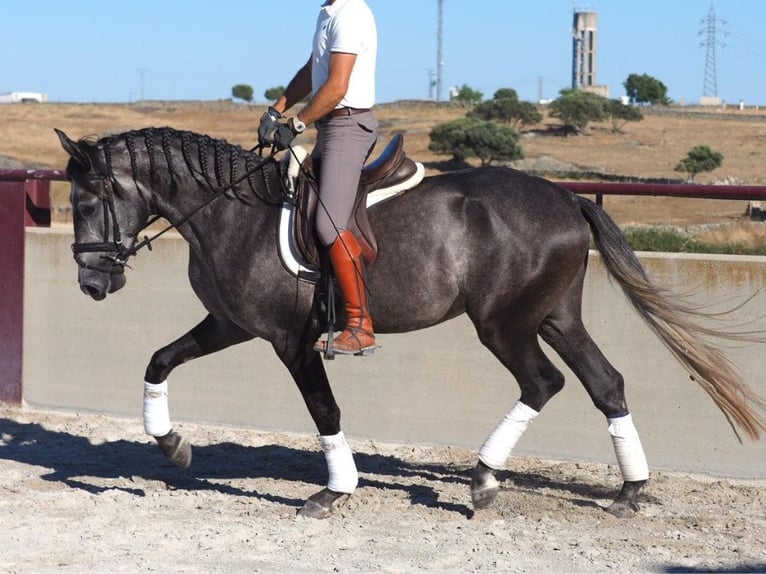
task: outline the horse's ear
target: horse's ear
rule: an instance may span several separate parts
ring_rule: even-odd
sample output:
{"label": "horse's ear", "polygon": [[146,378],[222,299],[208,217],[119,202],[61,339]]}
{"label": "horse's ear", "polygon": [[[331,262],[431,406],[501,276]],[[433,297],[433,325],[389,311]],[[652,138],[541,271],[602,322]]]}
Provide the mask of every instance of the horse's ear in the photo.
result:
{"label": "horse's ear", "polygon": [[71,158],[79,164],[85,169],[90,169],[91,163],[89,156],[85,153],[79,144],[71,139],[61,130],[53,128],[57,135],[64,150],[69,154]]}

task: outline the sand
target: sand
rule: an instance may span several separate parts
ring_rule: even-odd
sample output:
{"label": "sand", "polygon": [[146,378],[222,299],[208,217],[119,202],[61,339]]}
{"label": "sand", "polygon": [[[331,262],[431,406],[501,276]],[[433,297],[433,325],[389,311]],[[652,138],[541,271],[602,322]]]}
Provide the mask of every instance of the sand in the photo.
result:
{"label": "sand", "polygon": [[621,521],[603,511],[621,485],[617,468],[607,465],[513,457],[500,477],[503,488],[494,507],[474,514],[470,504],[469,481],[476,454],[459,448],[388,444],[350,439],[360,473],[360,488],[325,521],[295,517],[304,500],[324,485],[327,474],[316,436],[180,423],[175,426],[195,444],[193,465],[184,471],[167,462],[143,431],[141,421],[91,414],[0,408],[0,571],[5,572],[491,572],[645,572],[766,571],[766,481],[724,480],[698,475],[654,472],[641,498],[640,514]]}

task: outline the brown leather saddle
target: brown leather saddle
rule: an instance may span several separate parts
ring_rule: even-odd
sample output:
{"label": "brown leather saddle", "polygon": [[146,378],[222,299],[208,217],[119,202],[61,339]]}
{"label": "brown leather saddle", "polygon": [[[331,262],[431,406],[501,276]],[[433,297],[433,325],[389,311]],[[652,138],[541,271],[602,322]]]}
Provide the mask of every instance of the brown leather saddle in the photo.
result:
{"label": "brown leather saddle", "polygon": [[[418,171],[417,163],[405,155],[403,134],[397,132],[378,158],[363,168],[357,192],[349,228],[357,238],[362,249],[362,257],[366,264],[373,263],[377,254],[377,244],[367,216],[367,195],[373,191],[398,185],[413,177]],[[313,161],[309,155],[303,161],[295,188],[295,208],[293,209],[292,240],[298,254],[308,266],[320,268],[320,243],[316,234],[315,226],[316,210],[320,208],[317,193],[318,172],[321,167],[318,161]]]}

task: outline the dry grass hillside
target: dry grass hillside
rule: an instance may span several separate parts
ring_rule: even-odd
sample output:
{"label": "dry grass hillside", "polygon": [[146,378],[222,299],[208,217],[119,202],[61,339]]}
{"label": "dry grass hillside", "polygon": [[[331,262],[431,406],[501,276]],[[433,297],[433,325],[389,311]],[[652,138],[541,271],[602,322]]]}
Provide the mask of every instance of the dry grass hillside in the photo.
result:
{"label": "dry grass hillside", "polygon": [[[623,133],[615,134],[606,123],[593,125],[589,135],[564,138],[556,134],[557,121],[546,117],[542,124],[523,131],[521,143],[527,159],[520,167],[534,169],[538,166],[562,165],[569,171],[580,170],[633,177],[678,179],[680,175],[672,169],[694,144],[707,144],[724,155],[723,168],[697,176],[700,183],[724,180],[766,186],[766,110],[720,113],[687,112],[682,115],[646,114],[643,121],[626,125]],[[264,107],[221,102],[143,102],[123,105],[89,104],[0,105],[0,159],[9,158],[25,166],[63,168],[67,159],[53,131],[54,127],[62,129],[74,138],[118,132],[150,126],[167,126],[204,133],[249,148],[255,144],[257,123]],[[689,224],[741,221],[748,202],[657,198],[607,197],[604,206],[618,222]],[[428,152],[429,131],[436,124],[463,116],[465,109],[424,103],[380,105],[376,109],[383,137],[395,131],[405,131],[407,153],[428,166],[430,174],[449,168],[448,158]],[[66,192],[63,184],[54,188],[54,202],[65,201]],[[311,146],[312,137],[309,131],[299,142]],[[551,179],[560,179],[552,172]]]}

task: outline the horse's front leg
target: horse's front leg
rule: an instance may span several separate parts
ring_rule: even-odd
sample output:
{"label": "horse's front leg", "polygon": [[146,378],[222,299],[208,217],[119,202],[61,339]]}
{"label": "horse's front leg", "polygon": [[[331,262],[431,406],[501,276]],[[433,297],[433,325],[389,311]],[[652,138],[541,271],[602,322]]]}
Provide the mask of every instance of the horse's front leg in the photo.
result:
{"label": "horse's front leg", "polygon": [[340,427],[340,410],[333,396],[320,355],[312,350],[305,363],[301,362],[299,366],[289,369],[292,375],[320,434],[320,445],[325,455],[329,476],[327,486],[310,497],[298,512],[298,516],[321,519],[326,518],[333,512],[335,502],[350,495],[355,491],[358,481],[358,475],[352,452]]}
{"label": "horse's front leg", "polygon": [[177,366],[192,359],[219,351],[232,345],[252,339],[254,337],[230,321],[209,314],[204,320],[187,333],[172,343],[155,352],[146,370],[144,388],[144,406],[143,413],[145,433],[155,437],[162,452],[175,464],[183,468],[190,467],[192,455],[190,443],[181,435],[173,430],[170,420],[168,402],[168,386],[167,379],[171,371]]}

